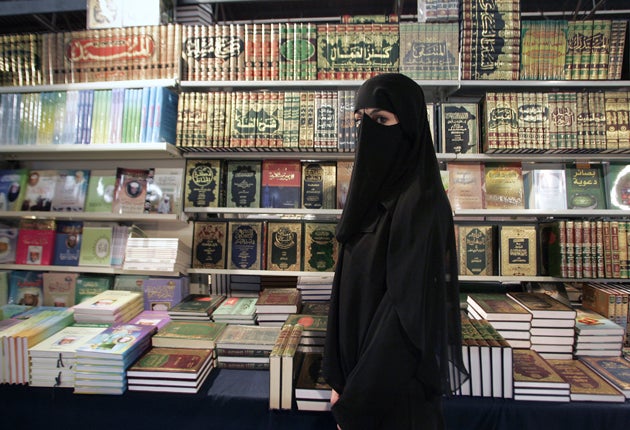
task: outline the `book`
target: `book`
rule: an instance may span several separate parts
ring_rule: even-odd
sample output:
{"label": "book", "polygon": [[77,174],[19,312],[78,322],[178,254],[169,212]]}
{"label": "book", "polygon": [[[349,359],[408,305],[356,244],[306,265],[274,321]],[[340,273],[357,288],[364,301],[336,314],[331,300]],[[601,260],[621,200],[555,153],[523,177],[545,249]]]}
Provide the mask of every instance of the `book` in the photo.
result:
{"label": "book", "polygon": [[469,293],[467,296],[467,304],[475,310],[481,318],[491,322],[498,321],[523,321],[530,322],[532,319],[532,314],[525,308],[517,302],[513,300],[505,294],[501,293]]}
{"label": "book", "polygon": [[78,266],[110,266],[112,258],[112,251],[113,231],[114,227],[113,223],[100,223],[84,222],[80,245],[80,249]]}
{"label": "book", "polygon": [[295,384],[295,397],[298,402],[301,399],[323,400],[329,403],[332,389],[323,377],[321,368],[322,354],[318,353],[305,353],[300,368]]}
{"label": "book", "polygon": [[567,194],[566,181],[564,166],[552,164],[547,165],[536,166],[532,169],[524,170],[524,186],[527,204],[527,209],[554,209],[563,210],[567,209],[567,202],[566,198]]}
{"label": "book", "polygon": [[630,165],[618,163],[610,163],[606,165],[605,172],[605,180],[607,203],[607,208],[612,209],[626,210],[630,209]]}
{"label": "book", "polygon": [[281,404],[282,374],[282,353],[288,341],[293,325],[291,324],[285,324],[282,327],[273,347],[269,353],[269,409],[280,409]]}
{"label": "book", "polygon": [[200,294],[193,293],[188,295],[179,303],[173,306],[167,311],[171,318],[176,319],[199,318],[209,320],[212,313],[226,297],[224,295]]}
{"label": "book", "polygon": [[301,207],[308,209],[336,209],[336,162],[303,162],[301,176],[301,198],[302,200]]}
{"label": "book", "polygon": [[300,160],[264,160],[262,165],[261,198],[261,207],[266,208],[301,208],[301,197],[302,169]]}
{"label": "book", "polygon": [[93,169],[90,173],[87,192],[85,199],[85,212],[94,212],[111,213],[114,196],[114,192],[116,185],[116,170],[112,169]]}
{"label": "book", "polygon": [[186,164],[184,192],[184,208],[209,207],[219,207],[221,199],[222,177],[223,167],[220,160],[201,160],[187,159]]}
{"label": "book", "polygon": [[160,329],[152,336],[152,344],[154,347],[177,348],[195,348],[214,349],[218,338],[228,325],[225,323],[220,323],[209,321],[171,321]]}
{"label": "book", "polygon": [[626,399],[624,395],[608,382],[594,371],[579,360],[561,360],[551,359],[546,361],[561,377],[570,383],[571,401],[578,401],[622,402]]}
{"label": "book", "polygon": [[444,153],[466,154],[468,153],[472,154],[479,153],[480,146],[479,145],[480,134],[479,129],[479,106],[478,102],[462,102],[451,101],[440,103],[439,107],[440,121],[440,151]]}
{"label": "book", "polygon": [[189,294],[189,285],[188,278],[180,277],[151,277],[144,280],[142,287],[144,298],[144,306],[145,310],[153,310],[168,311],[170,308],[179,303]]}
{"label": "book", "polygon": [[110,289],[112,286],[112,280],[110,276],[104,275],[99,276],[97,275],[92,275],[80,274],[77,279],[75,301],[75,305],[98,294]]}
{"label": "book", "polygon": [[129,324],[140,325],[150,325],[156,327],[157,331],[160,329],[172,320],[166,311],[148,310],[144,310],[128,321]]}
{"label": "book", "polygon": [[544,293],[524,292],[507,292],[507,296],[517,302],[531,313],[533,318],[550,319],[566,319],[575,320],[577,313],[573,308],[553,298],[549,295]]}
{"label": "book", "polygon": [[184,172],[184,168],[179,168],[155,167],[153,173],[152,180],[147,185],[146,205],[145,212],[163,214],[179,214],[182,209],[183,178]]}
{"label": "book", "polygon": [[284,346],[282,351],[281,376],[281,397],[280,409],[291,409],[293,404],[293,396],[294,382],[297,375],[298,363],[297,362],[302,354],[298,353],[298,348],[303,328],[301,325],[297,324],[292,326],[287,342]]}
{"label": "book", "polygon": [[257,297],[227,297],[212,313],[212,318],[215,322],[220,321],[226,322],[245,321],[255,321]]}
{"label": "book", "polygon": [[524,388],[569,389],[571,385],[562,378],[558,372],[548,364],[548,361],[544,359],[535,351],[528,349],[520,349],[518,348],[513,350],[515,400],[517,400],[516,393],[517,389]]}
{"label": "book", "polygon": [[485,192],[484,196],[485,208],[490,209],[522,209],[525,207],[524,196],[524,187],[522,169],[520,161],[511,163],[485,163],[484,172],[485,176],[484,178]]}
{"label": "book", "polygon": [[574,164],[570,164],[565,167],[567,194],[567,209],[606,209],[606,194],[605,190],[603,169],[601,165],[578,162]]}
{"label": "book", "polygon": [[[84,300],[76,304],[72,307],[75,313],[75,319],[80,322],[126,322],[139,313],[142,309],[142,294],[137,292],[133,292],[121,290],[110,290],[108,289]],[[117,321],[120,319],[124,319],[124,321]]]}
{"label": "book", "polygon": [[[170,379],[189,380],[195,380],[201,376],[206,369],[212,362],[212,350],[201,348],[172,348],[152,347],[145,352],[136,362],[127,369],[126,375],[130,384],[143,382],[146,385],[150,385],[149,378],[154,378],[161,379],[166,381]],[[143,378],[143,381],[132,378]]]}
{"label": "book", "polygon": [[354,162],[352,161],[338,160],[336,172],[337,172],[336,185],[337,209],[343,209],[346,201],[349,188],[350,180],[352,173]]}
{"label": "book", "polygon": [[476,162],[471,163],[449,162],[447,168],[449,176],[448,193],[448,198],[454,211],[465,209],[482,209],[484,206],[484,193],[483,189],[484,177],[484,164]]}
{"label": "book", "polygon": [[116,180],[114,188],[114,195],[112,205],[112,212],[118,214],[139,214],[144,213],[147,193],[147,183],[149,176],[153,174],[151,169],[143,169],[121,168],[116,168]]}
{"label": "book", "polygon": [[499,252],[500,256],[499,265],[499,271],[502,276],[535,276],[537,272],[537,234],[535,225],[501,225],[499,231],[500,241]]}
{"label": "book", "polygon": [[251,325],[228,324],[225,329],[216,341],[216,348],[233,349],[246,349],[271,351],[281,330],[281,327],[266,327]]}
{"label": "book", "polygon": [[43,306],[68,307],[74,306],[75,302],[76,288],[78,273],[48,272],[44,272],[42,276]]}
{"label": "book", "polygon": [[5,170],[0,170],[0,211],[17,211],[22,209],[22,201],[25,193],[28,171],[25,169],[9,169]]}
{"label": "book", "polygon": [[4,226],[0,224],[0,263],[15,263],[16,259],[16,253],[18,238],[19,231],[17,227]]}
{"label": "book", "polygon": [[49,170],[29,170],[26,185],[24,196],[21,207],[22,211],[50,211],[53,197],[58,176],[58,170],[47,169]]}
{"label": "book", "polygon": [[83,221],[71,221],[59,220],[56,224],[54,247],[52,264],[60,266],[78,266],[83,226]]}
{"label": "book", "polygon": [[81,346],[75,351],[79,362],[84,358],[92,358],[112,361],[121,363],[126,367],[130,366],[133,357],[134,358],[147,348],[147,343],[155,332],[155,327],[126,324],[119,324],[110,326]]}
{"label": "book", "polygon": [[300,296],[300,291],[296,288],[266,288],[261,291],[256,306],[257,314],[266,313],[297,313],[300,309],[301,303]]}
{"label": "book", "polygon": [[328,222],[306,221],[303,224],[303,243],[302,247],[303,253],[303,270],[307,272],[333,272],[336,266],[339,245],[335,235],[336,223]]}
{"label": "book", "polygon": [[90,170],[59,170],[55,185],[51,206],[51,211],[77,211],[82,212],[85,208],[85,202],[90,174]]}
{"label": "book", "polygon": [[228,225],[228,252],[227,269],[248,269],[259,270],[263,268],[263,246],[264,238],[263,223],[259,221],[230,221]]}
{"label": "book", "polygon": [[456,224],[456,234],[459,256],[459,275],[471,275],[488,276],[495,274],[495,262],[497,257],[496,236],[496,228],[491,225],[478,225]]}
{"label": "book", "polygon": [[269,221],[266,226],[267,244],[266,254],[267,258],[266,265],[267,270],[290,271],[299,271],[302,267],[302,235],[303,227],[301,222],[291,222]]}
{"label": "book", "polygon": [[195,221],[194,226],[193,237],[192,268],[207,268],[226,269],[226,261],[228,240],[227,222],[223,221]]}
{"label": "book", "polygon": [[587,337],[597,338],[601,336],[607,336],[614,335],[618,336],[624,334],[624,330],[625,329],[608,318],[596,312],[584,307],[576,308],[576,321],[575,325],[576,337],[578,341]]}
{"label": "book", "polygon": [[43,273],[38,271],[26,271],[17,270],[9,272],[8,304],[31,306],[35,307],[43,305]]}
{"label": "book", "polygon": [[261,161],[251,160],[228,160],[226,167],[227,180],[226,191],[226,207],[261,207],[261,175],[262,165]]}
{"label": "book", "polygon": [[611,384],[618,390],[623,393],[626,398],[630,398],[630,361],[622,357],[580,357],[580,361],[588,366]]}
{"label": "book", "polygon": [[19,224],[15,258],[16,264],[35,265],[52,265],[55,242],[55,235],[56,221],[43,219],[21,219]]}

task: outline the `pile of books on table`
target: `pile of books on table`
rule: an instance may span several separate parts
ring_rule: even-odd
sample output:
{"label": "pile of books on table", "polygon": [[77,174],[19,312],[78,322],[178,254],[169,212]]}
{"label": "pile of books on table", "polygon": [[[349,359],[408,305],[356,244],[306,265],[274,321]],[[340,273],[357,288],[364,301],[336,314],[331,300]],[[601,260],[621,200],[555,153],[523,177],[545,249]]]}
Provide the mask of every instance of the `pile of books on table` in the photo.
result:
{"label": "pile of books on table", "polygon": [[179,303],[175,305],[168,310],[169,317],[173,320],[201,320],[210,321],[212,313],[225,299],[226,295],[202,294],[189,294]]}
{"label": "pile of books on table", "polygon": [[175,238],[129,238],[126,243],[125,254],[123,265],[123,270],[135,270],[186,273],[191,257],[191,249],[183,243],[181,239]]}
{"label": "pile of books on table", "polygon": [[299,312],[301,308],[301,294],[299,290],[294,288],[266,288],[261,291],[256,305],[256,309],[258,324],[262,326],[270,326],[281,327],[285,322],[289,315]]}
{"label": "pile of books on table", "polygon": [[574,357],[587,357],[591,356],[606,357],[617,357],[621,355],[625,331],[622,327],[611,320],[595,312],[585,308],[577,308],[575,334]]}
{"label": "pile of books on table", "polygon": [[216,322],[223,322],[233,324],[254,325],[257,321],[256,305],[258,298],[256,297],[227,297],[212,313],[212,320]]}
{"label": "pile of books on table", "polygon": [[221,368],[240,369],[269,369],[269,356],[272,349],[280,332],[281,328],[272,326],[268,327],[253,325],[248,325],[228,324],[226,328],[219,337],[216,342],[217,367]]}
{"label": "pile of books on table", "polygon": [[122,290],[106,290],[73,306],[75,321],[82,323],[99,323],[118,324],[127,322],[143,311],[143,296],[141,293]]}
{"label": "pile of books on table", "polygon": [[120,325],[113,325],[94,337],[76,350],[75,388],[73,392],[84,394],[123,394],[127,388],[126,370],[151,346],[151,336],[155,333],[156,327],[149,325],[118,324]]}

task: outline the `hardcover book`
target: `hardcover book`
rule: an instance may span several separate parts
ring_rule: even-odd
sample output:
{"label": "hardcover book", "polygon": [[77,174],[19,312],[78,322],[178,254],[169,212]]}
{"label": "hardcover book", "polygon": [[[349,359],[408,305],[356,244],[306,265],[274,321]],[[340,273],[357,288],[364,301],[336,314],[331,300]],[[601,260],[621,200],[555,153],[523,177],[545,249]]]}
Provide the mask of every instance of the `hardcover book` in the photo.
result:
{"label": "hardcover book", "polygon": [[484,202],[485,200],[485,208],[492,209],[522,209],[525,207],[524,196],[524,187],[522,169],[520,161],[515,163],[486,163],[484,171],[485,176],[484,180],[485,188]]}
{"label": "hardcover book", "polygon": [[352,161],[339,160],[337,162],[337,166],[336,173],[337,171],[336,185],[337,209],[343,209],[345,205],[349,188],[350,180],[352,173],[354,162]]}
{"label": "hardcover book", "polygon": [[117,168],[116,175],[116,181],[114,189],[114,198],[112,204],[112,212],[118,214],[139,214],[144,213],[147,194],[147,179],[153,172],[149,169],[141,169]]}
{"label": "hardcover book", "polygon": [[209,320],[212,313],[226,297],[222,295],[190,294],[179,303],[175,305],[168,310],[168,314],[174,319],[182,319],[200,317]]}
{"label": "hardcover book", "polygon": [[336,223],[322,222],[304,222],[303,227],[303,270],[310,272],[332,272],[335,270],[339,245],[335,235]]}
{"label": "hardcover book", "polygon": [[626,398],[630,398],[630,361],[622,357],[583,357],[579,359],[615,387],[618,390],[624,394]]}
{"label": "hardcover book", "polygon": [[537,239],[536,226],[532,225],[502,225],[500,228],[500,261],[499,270],[501,275],[506,276],[535,276],[537,273]]}
{"label": "hardcover book", "polygon": [[76,211],[83,212],[90,174],[90,170],[60,170],[57,177],[51,207],[52,211]]}
{"label": "hardcover book", "polygon": [[193,349],[152,347],[148,350],[132,365],[127,370],[127,376],[132,384],[132,378],[152,378],[193,380],[200,377],[212,361],[212,349],[197,348]]}
{"label": "hardcover book", "polygon": [[296,288],[266,288],[261,291],[257,302],[256,307],[258,313],[296,313],[300,310],[301,304],[301,296],[300,291]]}
{"label": "hardcover book", "polygon": [[214,349],[218,338],[227,327],[227,323],[207,321],[170,321],[152,337],[152,345],[155,347],[178,348],[201,348]]}
{"label": "hardcover book", "polygon": [[573,308],[555,299],[546,293],[524,292],[508,292],[507,295],[529,311],[533,316],[533,318],[556,319],[566,319],[575,320],[576,312]]}
{"label": "hardcover book", "polygon": [[0,211],[17,211],[22,209],[22,202],[25,192],[28,173],[27,169],[15,169],[13,170],[0,170]]}
{"label": "hardcover book", "polygon": [[225,329],[216,341],[217,348],[234,349],[250,349],[271,351],[276,341],[281,329],[280,327],[267,327],[252,325],[248,325],[228,324]]}
{"label": "hardcover book", "polygon": [[615,335],[622,336],[625,332],[623,328],[608,318],[596,312],[586,308],[577,308],[576,322],[575,329],[577,339],[584,339],[587,337],[596,339],[601,336]]}
{"label": "hardcover book", "polygon": [[222,166],[220,160],[196,160],[188,159],[186,163],[185,187],[185,197],[184,208],[207,207],[220,207],[220,192],[222,184],[221,180],[222,176]]}
{"label": "hardcover book", "polygon": [[444,102],[440,104],[440,120],[441,124],[440,131],[440,137],[441,141],[440,150],[444,153],[453,153],[458,154],[475,153],[479,153],[479,104],[472,102]]}
{"label": "hardcover book", "polygon": [[515,390],[522,388],[545,388],[568,389],[571,385],[562,378],[558,372],[548,364],[548,361],[544,359],[534,350],[521,348],[514,348],[513,353],[514,377],[514,386]]}
{"label": "hardcover book", "polygon": [[264,160],[262,166],[262,202],[261,207],[266,208],[297,208],[301,207],[300,193],[302,180],[301,177],[301,162],[298,160]]}
{"label": "hardcover book", "polygon": [[19,225],[16,249],[16,264],[39,265],[52,265],[55,241],[55,230],[56,222],[53,220],[37,219],[21,219]]}
{"label": "hardcover book", "polygon": [[205,268],[226,269],[227,242],[228,234],[227,228],[228,226],[227,222],[221,221],[196,221],[194,224],[192,257],[192,268]]}
{"label": "hardcover book", "polygon": [[270,221],[267,225],[267,247],[266,252],[267,257],[266,266],[267,270],[292,271],[297,271],[301,270],[302,254],[302,222],[286,222]]}
{"label": "hardcover book", "polygon": [[262,250],[264,238],[263,223],[258,221],[247,222],[243,221],[230,221],[228,227],[228,269],[252,269],[259,270],[263,269],[263,259]]}
{"label": "hardcover book", "polygon": [[241,321],[244,320],[255,320],[257,297],[227,297],[212,313],[212,317],[214,321],[222,321],[229,322],[237,320]]}
{"label": "hardcover book", "polygon": [[495,245],[496,241],[495,227],[492,225],[476,225],[458,224],[456,227],[459,257],[459,275],[473,275],[490,276],[494,274],[494,264],[496,257],[496,249]]}
{"label": "hardcover book", "polygon": [[57,221],[55,237],[53,259],[52,264],[63,266],[78,266],[80,250],[83,226],[83,221],[62,221]]}
{"label": "hardcover book", "polygon": [[563,210],[567,209],[566,200],[567,193],[566,182],[564,167],[560,165],[547,165],[534,168],[523,172],[524,175],[525,193],[527,197],[527,209],[554,209]]}
{"label": "hardcover book", "polygon": [[87,194],[85,200],[85,212],[95,212],[112,213],[112,205],[114,198],[114,191],[116,184],[116,170],[100,169],[95,169],[90,172],[90,176],[88,184]]}
{"label": "hardcover book", "polygon": [[334,209],[336,206],[336,162],[304,162],[302,165],[302,183],[301,187],[302,203],[302,208],[313,209]]}
{"label": "hardcover book", "polygon": [[226,168],[227,172],[227,179],[226,202],[227,207],[251,207],[255,208],[261,206],[261,173],[262,165],[260,161],[234,160],[228,160]]}
{"label": "hardcover book", "polygon": [[614,402],[625,402],[625,396],[618,390],[594,371],[579,360],[562,360],[550,359],[546,362],[564,379],[570,383],[571,401],[591,401]]}
{"label": "hardcover book", "polygon": [[567,194],[567,209],[606,209],[606,194],[605,190],[603,170],[601,165],[594,165],[587,163],[576,163],[565,166]]}

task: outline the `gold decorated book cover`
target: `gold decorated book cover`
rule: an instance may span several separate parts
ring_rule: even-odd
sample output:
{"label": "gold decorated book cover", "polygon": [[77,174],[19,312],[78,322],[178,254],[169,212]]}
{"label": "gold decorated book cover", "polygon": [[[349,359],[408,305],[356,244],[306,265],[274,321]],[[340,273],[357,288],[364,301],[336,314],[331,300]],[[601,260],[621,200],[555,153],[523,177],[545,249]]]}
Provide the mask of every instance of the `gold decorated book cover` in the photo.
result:
{"label": "gold decorated book cover", "polygon": [[495,227],[492,225],[457,225],[457,239],[460,265],[459,272],[460,275],[472,275],[489,276],[494,275],[495,248]]}
{"label": "gold decorated book cover", "polygon": [[303,248],[304,258],[303,267],[304,271],[323,272],[331,272],[335,269],[338,250],[338,243],[335,235],[336,223],[326,222],[313,222],[304,222],[304,244]]}
{"label": "gold decorated book cover", "polygon": [[185,185],[185,201],[184,208],[205,207],[218,207],[220,200],[221,172],[222,168],[220,160],[193,160],[189,159],[186,164]]}
{"label": "gold decorated book cover", "polygon": [[485,207],[488,209],[522,209],[525,207],[523,175],[520,161],[512,163],[486,163],[485,168]]}
{"label": "gold decorated book cover", "polygon": [[302,247],[302,224],[299,222],[269,222],[267,226],[267,270],[299,271],[301,269]]}
{"label": "gold decorated book cover", "polygon": [[536,227],[533,225],[504,225],[500,227],[500,275],[505,276],[535,276],[537,273],[537,238]]}

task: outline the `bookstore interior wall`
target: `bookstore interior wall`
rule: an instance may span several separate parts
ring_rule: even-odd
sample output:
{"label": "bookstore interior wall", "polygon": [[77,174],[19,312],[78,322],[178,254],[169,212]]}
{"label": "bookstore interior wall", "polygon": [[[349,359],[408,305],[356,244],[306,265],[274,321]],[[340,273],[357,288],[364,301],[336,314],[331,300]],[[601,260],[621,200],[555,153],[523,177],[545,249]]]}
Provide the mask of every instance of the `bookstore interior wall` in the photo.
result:
{"label": "bookstore interior wall", "polygon": [[[393,15],[345,16],[333,21],[225,22],[211,25],[169,24],[0,35],[0,220],[0,242],[6,246],[0,258],[0,270],[112,276],[189,276],[195,292],[230,296],[230,276],[279,277],[308,284],[322,277],[329,283],[336,259],[335,223],[341,213],[352,167],[354,144],[353,94],[363,80],[375,74],[400,71],[417,80],[425,89],[433,138],[456,220],[461,279],[471,292],[543,291],[576,304],[592,289],[614,290],[624,305],[602,311],[626,330],[630,271],[630,93],[627,20],[622,13],[543,17],[522,13],[518,2],[494,2],[483,9],[480,2],[426,2],[426,21]],[[64,263],[54,242],[72,222],[81,232],[86,251]],[[148,241],[136,250],[124,241],[134,238],[174,239],[174,254],[158,258]],[[572,357],[575,346],[550,348],[544,342],[537,348],[551,359]],[[98,238],[108,228],[108,264],[98,260]],[[52,239],[45,244],[23,231],[52,230]],[[304,298],[325,299],[327,292],[304,290]],[[496,397],[512,396],[512,388],[494,387]],[[136,262],[129,258],[132,251],[140,256]]]}

